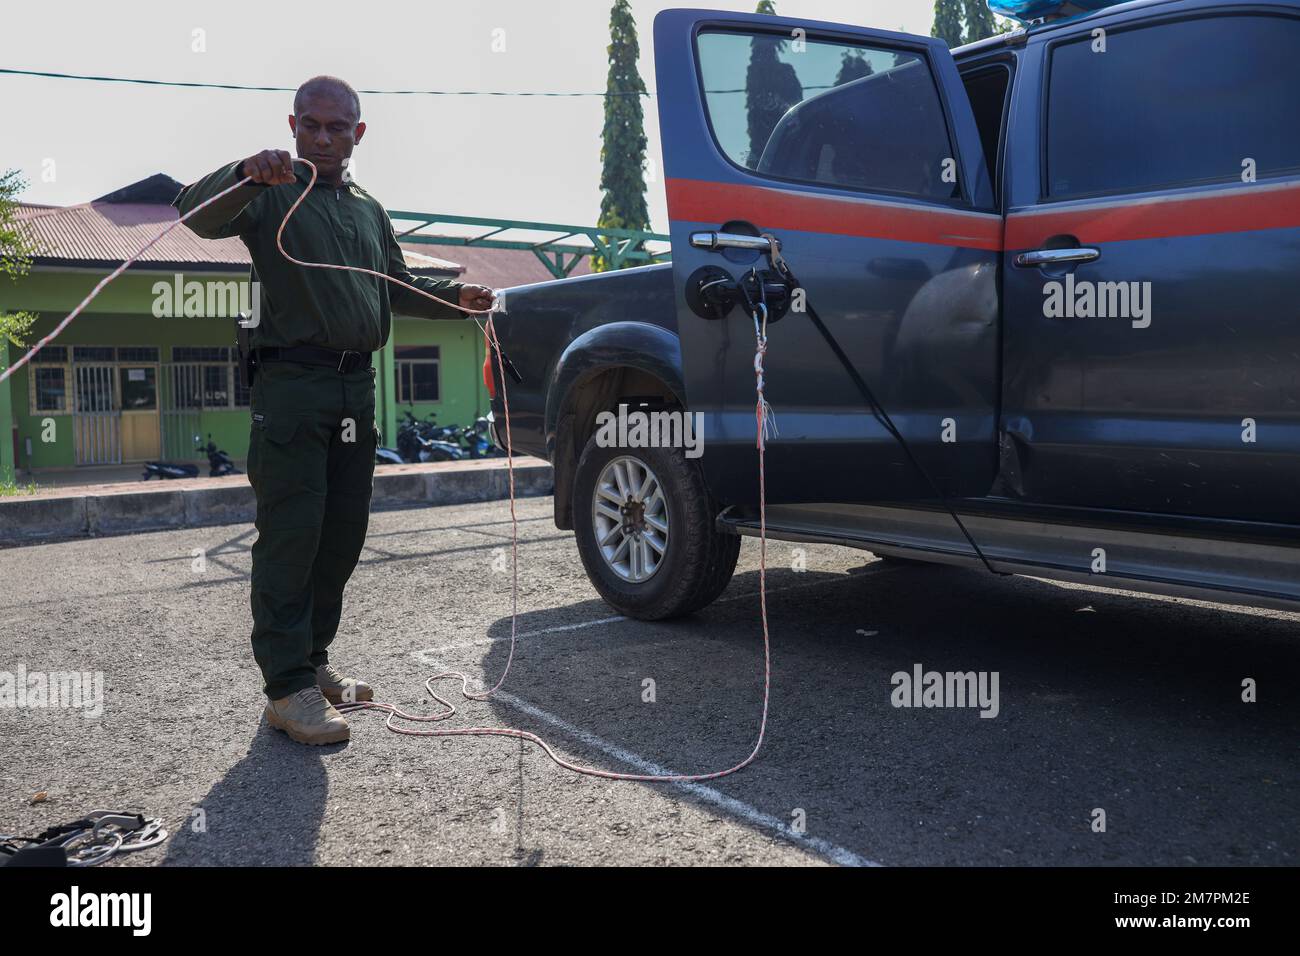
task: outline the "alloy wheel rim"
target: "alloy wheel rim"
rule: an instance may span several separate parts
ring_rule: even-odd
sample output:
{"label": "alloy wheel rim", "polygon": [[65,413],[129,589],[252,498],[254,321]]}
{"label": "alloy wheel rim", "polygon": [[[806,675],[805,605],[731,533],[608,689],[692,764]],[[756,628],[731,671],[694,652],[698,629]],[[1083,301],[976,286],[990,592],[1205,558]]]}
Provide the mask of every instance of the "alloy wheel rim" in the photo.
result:
{"label": "alloy wheel rim", "polygon": [[596,544],[606,565],[621,579],[630,583],[642,583],[652,578],[662,565],[667,552],[669,535],[667,503],[662,484],[647,464],[632,456],[622,456],[611,461],[604,467],[595,485],[592,506]]}

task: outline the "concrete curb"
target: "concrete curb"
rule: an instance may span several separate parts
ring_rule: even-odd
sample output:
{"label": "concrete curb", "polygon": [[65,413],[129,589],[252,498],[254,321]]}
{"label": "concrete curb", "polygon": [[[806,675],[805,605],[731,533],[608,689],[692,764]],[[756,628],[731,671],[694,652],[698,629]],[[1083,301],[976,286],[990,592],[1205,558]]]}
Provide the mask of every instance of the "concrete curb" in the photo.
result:
{"label": "concrete curb", "polygon": [[[254,522],[256,499],[245,475],[227,477],[78,487],[0,499],[0,547],[88,536],[115,535],[179,528]],[[375,471],[372,511],[496,500],[508,498],[508,472],[504,458],[409,465],[379,466]],[[551,465],[538,459],[522,456],[513,462],[517,497],[551,495],[554,485]]]}

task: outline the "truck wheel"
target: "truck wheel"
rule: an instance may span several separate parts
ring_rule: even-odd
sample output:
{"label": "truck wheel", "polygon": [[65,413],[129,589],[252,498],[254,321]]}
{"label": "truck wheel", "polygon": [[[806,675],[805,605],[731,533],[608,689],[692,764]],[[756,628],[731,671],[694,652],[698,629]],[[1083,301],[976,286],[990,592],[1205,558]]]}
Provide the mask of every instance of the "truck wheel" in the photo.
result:
{"label": "truck wheel", "polygon": [[620,613],[642,620],[658,620],[691,613],[711,603],[725,588],[734,571],[741,543],[738,536],[717,532],[714,521],[718,509],[706,486],[701,467],[680,449],[600,447],[593,436],[582,453],[574,479],[572,513],[579,552],[590,580],[604,599]]}

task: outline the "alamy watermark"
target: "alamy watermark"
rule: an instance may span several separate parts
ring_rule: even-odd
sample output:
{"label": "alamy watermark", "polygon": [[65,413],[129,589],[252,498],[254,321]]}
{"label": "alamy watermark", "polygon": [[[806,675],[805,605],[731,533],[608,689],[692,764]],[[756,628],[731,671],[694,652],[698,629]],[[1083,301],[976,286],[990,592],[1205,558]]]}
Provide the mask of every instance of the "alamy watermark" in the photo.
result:
{"label": "alamy watermark", "polygon": [[260,283],[246,280],[185,280],[183,274],[175,273],[171,282],[160,280],[151,287],[154,298],[151,306],[153,316],[159,318],[179,317],[192,318],[240,318],[240,324],[247,328],[256,328],[260,323]]}
{"label": "alamy watermark", "polygon": [[0,671],[0,708],[58,708],[83,709],[85,718],[97,718],[102,716],[104,708],[103,673],[99,671],[91,672],[68,671],[54,672],[29,671],[20,663],[16,672]]}
{"label": "alamy watermark", "polygon": [[1086,280],[1076,281],[1073,274],[1067,274],[1063,282],[1052,280],[1043,285],[1043,315],[1047,318],[1114,318],[1129,319],[1133,328],[1143,329],[1151,325],[1152,294],[1150,281],[1093,282]]}
{"label": "alamy watermark", "polygon": [[703,413],[693,413],[681,410],[629,411],[629,404],[619,404],[617,413],[609,411],[600,412],[596,418],[596,443],[601,447],[638,448],[684,448],[686,458],[699,458],[703,451]]}
{"label": "alamy watermark", "polygon": [[921,663],[916,663],[911,672],[897,671],[891,677],[891,684],[895,686],[891,694],[891,704],[896,708],[980,708],[980,718],[995,718],[1000,711],[999,692],[999,671],[982,671],[952,672],[924,671]]}
{"label": "alamy watermark", "polygon": [[56,893],[50,897],[51,910],[49,920],[51,926],[68,928],[85,927],[129,927],[135,937],[148,936],[151,931],[152,894],[148,892],[82,892],[78,885],[72,885],[67,893]]}

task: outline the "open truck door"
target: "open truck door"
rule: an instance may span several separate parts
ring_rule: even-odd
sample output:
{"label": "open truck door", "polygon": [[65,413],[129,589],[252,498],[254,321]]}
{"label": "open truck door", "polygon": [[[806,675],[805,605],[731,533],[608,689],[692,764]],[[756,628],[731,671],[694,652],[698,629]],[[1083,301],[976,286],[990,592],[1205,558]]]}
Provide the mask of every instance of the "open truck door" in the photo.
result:
{"label": "open truck door", "polygon": [[920,463],[946,496],[986,495],[996,475],[999,323],[998,277],[1002,228],[972,111],[954,62],[941,40],[767,15],[669,9],[656,16],[654,30],[658,103],[671,234],[674,283],[688,409],[704,414],[703,457],[709,485],[724,505],[756,502],[754,322],[742,299],[720,319],[728,280],[762,279],[769,258],[737,237],[772,234],[807,296],[770,304],[765,391],[778,429],[765,446],[769,502],[865,502],[930,498],[930,487],[868,404],[831,345],[799,307],[811,306],[857,373],[866,381]]}

